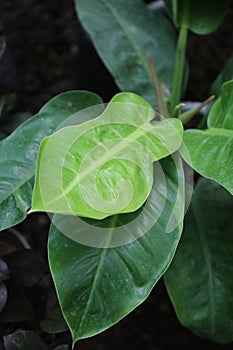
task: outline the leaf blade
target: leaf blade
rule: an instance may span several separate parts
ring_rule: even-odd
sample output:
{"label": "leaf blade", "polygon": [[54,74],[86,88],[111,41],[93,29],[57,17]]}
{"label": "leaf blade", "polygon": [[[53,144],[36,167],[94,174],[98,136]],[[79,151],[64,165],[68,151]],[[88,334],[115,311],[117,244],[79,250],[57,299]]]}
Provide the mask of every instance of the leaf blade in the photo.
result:
{"label": "leaf blade", "polygon": [[93,103],[101,103],[100,99],[97,95],[86,92],[72,92],[59,95],[50,101],[43,107],[39,113],[30,119],[17,129],[7,138],[0,142],[0,210],[0,230],[5,229],[18,223],[26,217],[26,212],[30,206],[34,174],[38,148],[42,138],[54,131],[56,127],[68,117],[80,109],[84,108]]}
{"label": "leaf blade", "polygon": [[[174,189],[178,190],[177,185],[177,176],[174,172],[174,165],[170,157],[162,161],[168,188],[168,193],[163,213],[152,229],[140,239],[130,244],[118,247],[102,249],[84,246],[69,239],[59,232],[52,224],[49,239],[49,263],[64,316],[71,330],[74,342],[80,339],[92,336],[103,331],[117,322],[143,301],[147,297],[154,285],[167,268],[173,256],[180,237],[182,226],[181,222],[170,234],[166,234],[167,219],[175,203],[175,196]],[[94,276],[98,273],[98,278]]]}
{"label": "leaf blade", "polygon": [[223,84],[221,97],[217,100],[211,109],[208,118],[208,123],[209,129],[204,131],[200,130],[186,130],[184,133],[184,144],[181,149],[181,153],[185,160],[199,173],[205,177],[216,181],[228,190],[233,195],[233,162],[232,158],[233,150],[233,121],[232,117],[233,87],[233,81],[231,81]]}
{"label": "leaf blade", "polygon": [[85,0],[76,0],[75,2],[77,13],[81,21],[92,37],[95,47],[101,58],[113,76],[117,84],[121,90],[135,92],[142,96],[154,106],[154,100],[152,80],[146,56],[147,50],[152,56],[158,77],[161,84],[165,84],[169,88],[171,88],[175,53],[175,34],[167,19],[159,14],[152,14],[140,0],[129,0],[126,2],[122,0],[115,1],[97,0],[92,0],[87,3]]}
{"label": "leaf blade", "polygon": [[174,259],[171,265],[165,275],[166,286],[180,322],[198,335],[221,343],[227,343],[232,341],[233,320],[232,313],[233,308],[232,291],[233,287],[232,278],[232,236],[228,229],[232,227],[232,218],[233,200],[229,193],[217,184],[209,180],[201,179],[198,184],[195,192],[188,212],[183,235]]}
{"label": "leaf blade", "polygon": [[102,219],[108,216],[137,210],[145,201],[150,193],[153,181],[153,162],[163,158],[175,152],[181,146],[183,129],[181,122],[177,119],[168,119],[158,122],[150,122],[154,117],[154,112],[141,97],[131,93],[120,93],[112,99],[102,114],[93,120],[78,125],[64,128],[43,140],[39,152],[37,171],[31,211],[44,211],[92,218],[97,219]]}

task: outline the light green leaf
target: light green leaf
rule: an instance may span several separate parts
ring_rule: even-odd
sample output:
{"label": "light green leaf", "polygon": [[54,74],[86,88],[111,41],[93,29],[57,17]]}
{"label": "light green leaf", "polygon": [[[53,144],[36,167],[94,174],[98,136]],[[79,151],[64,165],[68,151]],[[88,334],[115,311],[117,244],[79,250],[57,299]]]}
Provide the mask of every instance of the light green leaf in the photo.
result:
{"label": "light green leaf", "polygon": [[233,113],[233,81],[225,83],[222,87],[222,91],[221,96],[215,103],[212,108],[208,117],[208,125],[209,129],[204,131],[198,130],[188,130],[184,132],[184,147],[181,148],[181,153],[185,160],[199,173],[205,177],[215,180],[224,187],[233,195]]}
{"label": "light green leaf", "polygon": [[221,23],[226,13],[227,5],[229,0],[218,1],[220,0],[215,0],[211,1],[207,0],[164,0],[170,14],[172,14],[173,20],[175,24],[179,27],[185,25],[192,31],[198,34],[206,34],[216,30]]}
{"label": "light green leaf", "polygon": [[228,81],[233,79],[233,54],[228,60],[225,66],[221,72],[217,77],[213,83],[211,88],[211,92],[217,96],[219,96],[221,92],[221,87],[224,82]]}
{"label": "light green leaf", "polygon": [[176,312],[181,323],[198,335],[221,343],[227,343],[233,341],[233,256],[232,252],[233,244],[233,199],[229,193],[216,183],[209,180],[201,179],[199,182],[192,199],[191,205],[188,211],[183,235],[172,263],[165,275],[165,282]]}
{"label": "light green leaf", "polygon": [[[144,210],[143,215],[139,221],[140,210],[136,213],[113,216],[102,221],[88,220],[89,224],[105,227],[105,248],[96,248],[79,244],[68,238],[53,225],[51,227],[48,246],[50,267],[63,313],[72,333],[74,342],[80,339],[92,336],[108,328],[120,320],[146,299],[154,285],[163,274],[172,259],[181,234],[182,226],[182,219],[168,235],[167,227],[177,203],[177,198],[181,193],[182,201],[180,212],[184,203],[184,178],[181,160],[176,156],[162,160],[161,164],[165,180],[165,189],[160,177],[154,188],[156,199],[149,197],[147,202],[153,211]],[[142,237],[129,244],[112,248],[108,248],[115,235],[114,227],[127,228],[127,221],[135,222],[136,230],[142,226],[147,227],[152,217],[154,223]],[[73,226],[73,230],[79,231],[79,223]],[[95,242],[95,230],[91,238]],[[82,235],[81,228],[77,235]],[[133,235],[137,233],[129,231]]]}
{"label": "light green leaf", "polygon": [[135,211],[142,206],[150,193],[153,182],[153,162],[163,158],[175,152],[181,146],[183,128],[181,122],[177,119],[167,119],[159,122],[151,121],[154,117],[154,110],[140,97],[131,93],[120,93],[113,98],[106,109],[99,117],[76,126],[65,127],[42,141],[39,153],[37,171],[31,211],[43,211],[74,215],[98,219],[102,219],[110,215]]}
{"label": "light green leaf", "polygon": [[175,58],[176,38],[174,31],[166,17],[158,13],[151,13],[146,6],[141,0],[79,0],[75,0],[76,7],[78,16],[84,26],[90,34],[96,50],[114,78],[117,84],[121,90],[135,92],[142,96],[154,106],[155,102],[151,75],[146,56],[147,51],[152,56],[157,75],[161,84],[165,84],[167,88],[171,88]]}
{"label": "light green leaf", "polygon": [[0,142],[0,230],[4,229],[17,224],[26,217],[26,213],[31,204],[32,189],[34,181],[37,154],[41,140],[46,136],[52,133],[57,127],[61,123],[67,118],[78,111],[89,106],[101,103],[101,99],[97,95],[83,91],[74,91],[61,94],[51,100],[42,108],[38,114],[31,118],[17,129],[7,138]]}

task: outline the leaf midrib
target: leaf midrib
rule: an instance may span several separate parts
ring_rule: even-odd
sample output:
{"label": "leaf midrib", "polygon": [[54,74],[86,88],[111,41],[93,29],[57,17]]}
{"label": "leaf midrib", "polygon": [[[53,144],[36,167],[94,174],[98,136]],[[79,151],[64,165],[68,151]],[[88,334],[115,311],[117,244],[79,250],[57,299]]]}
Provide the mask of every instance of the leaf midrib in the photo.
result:
{"label": "leaf midrib", "polygon": [[103,267],[106,256],[108,251],[112,236],[118,216],[115,214],[112,218],[111,223],[111,227],[109,227],[109,232],[107,236],[105,244],[107,246],[104,248],[99,248],[102,249],[94,278],[91,287],[88,299],[83,315],[79,324],[79,328],[81,328],[84,322],[91,305],[98,281],[100,277],[101,271]]}
{"label": "leaf midrib", "polygon": [[[98,167],[98,165],[103,163],[109,159],[109,155],[104,154],[104,156],[100,157],[87,168],[86,171],[82,172],[81,174],[77,174],[76,178],[65,188],[63,190],[61,194],[49,202],[48,204],[50,204],[56,201],[66,195],[73,190],[74,187],[79,184],[81,180],[91,173],[94,170]],[[140,137],[142,136],[146,136],[147,133],[153,128],[152,124],[148,123],[148,121],[146,121],[142,126],[141,124],[140,128],[128,135],[128,137],[120,141],[117,145],[112,148],[111,147],[110,155],[112,156],[117,153],[121,150],[127,147],[127,145],[134,141],[137,142],[136,140]]]}
{"label": "leaf midrib", "polygon": [[105,0],[101,0],[104,5],[105,5],[119,24],[123,31],[124,32],[125,32],[127,38],[131,44],[137,54],[138,57],[147,75],[148,79],[148,81],[152,81],[150,72],[148,64],[147,64],[145,56],[141,53],[140,48],[141,47],[138,47],[137,43],[125,25],[123,21],[115,9]]}

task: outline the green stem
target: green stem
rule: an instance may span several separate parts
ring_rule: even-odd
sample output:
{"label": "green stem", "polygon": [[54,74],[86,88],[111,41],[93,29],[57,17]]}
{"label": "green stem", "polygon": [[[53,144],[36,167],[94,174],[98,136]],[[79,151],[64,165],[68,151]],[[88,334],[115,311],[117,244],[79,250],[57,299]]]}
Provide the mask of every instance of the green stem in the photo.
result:
{"label": "green stem", "polygon": [[188,29],[187,25],[183,23],[179,32],[178,44],[177,45],[176,58],[174,74],[172,90],[171,101],[170,112],[172,117],[173,112],[175,108],[180,102],[182,94],[182,89],[184,77],[185,65],[185,56],[187,43]]}
{"label": "green stem", "polygon": [[212,96],[211,96],[203,102],[197,107],[193,109],[183,113],[179,116],[179,118],[182,122],[184,125],[188,123],[202,108],[212,101],[215,97],[213,94]]}

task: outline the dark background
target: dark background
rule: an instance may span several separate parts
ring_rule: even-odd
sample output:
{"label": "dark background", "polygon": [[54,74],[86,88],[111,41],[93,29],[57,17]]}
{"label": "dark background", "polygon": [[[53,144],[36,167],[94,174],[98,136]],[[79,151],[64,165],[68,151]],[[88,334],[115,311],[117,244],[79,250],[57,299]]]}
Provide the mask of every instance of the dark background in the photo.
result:
{"label": "dark background", "polygon": [[[118,90],[108,74],[102,66],[89,41],[80,26],[76,17],[72,0],[40,0],[1,0],[0,7],[1,34],[5,39],[8,46],[0,65],[0,95],[14,92],[16,96],[15,102],[8,110],[8,119],[15,113],[28,111],[34,114],[42,107],[44,103],[60,92],[75,89],[88,89],[99,93],[106,101]],[[48,272],[46,247],[48,227],[47,217],[42,215],[32,215],[23,223],[17,226],[17,230],[29,243],[35,256],[31,257],[26,256],[21,244],[7,232],[3,232],[0,237],[0,256],[21,251],[14,259],[17,266],[15,274],[6,284],[14,302],[8,302],[0,318],[1,336],[22,328],[35,330],[48,345],[53,342],[62,343],[70,342],[69,332],[65,332],[55,336],[47,334],[41,331],[40,322],[45,316],[49,304],[56,304],[51,278]],[[80,342],[77,347],[78,350],[132,349],[143,348],[150,350],[191,349],[203,348],[212,350],[223,349],[231,349],[232,345],[220,345],[198,338],[179,324],[167,295],[161,280],[148,299],[139,307],[117,325],[100,335]],[[212,34],[200,37],[190,34],[188,49],[188,57],[191,67],[189,85],[186,95],[186,99],[196,101],[206,99],[209,95],[209,89],[211,83],[233,50],[233,35],[232,31],[233,15],[233,5],[231,8],[221,28]],[[20,268],[22,260],[33,267],[26,277],[32,281],[36,274],[36,283],[26,284],[18,281],[23,278]],[[18,275],[18,279],[13,277]]]}

